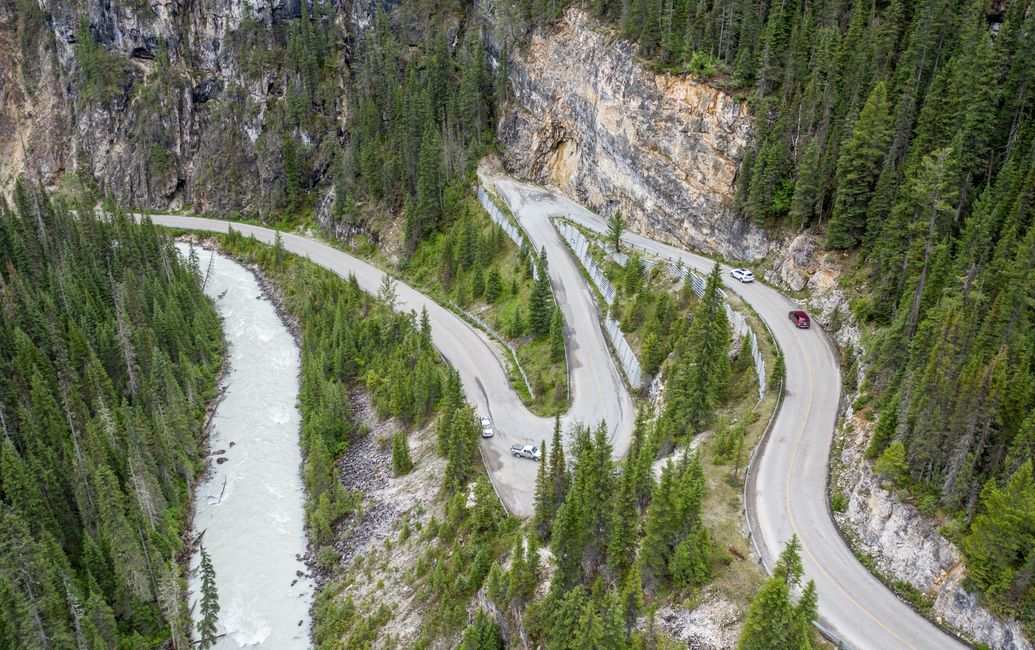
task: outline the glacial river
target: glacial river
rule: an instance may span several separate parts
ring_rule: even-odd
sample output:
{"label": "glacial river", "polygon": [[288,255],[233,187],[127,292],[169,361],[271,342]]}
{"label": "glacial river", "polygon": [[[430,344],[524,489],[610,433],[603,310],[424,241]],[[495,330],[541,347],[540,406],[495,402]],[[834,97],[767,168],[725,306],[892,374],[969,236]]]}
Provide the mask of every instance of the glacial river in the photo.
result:
{"label": "glacial river", "polygon": [[[250,271],[226,257],[196,247],[203,276],[209,270],[205,292],[213,301],[223,321],[224,335],[228,343],[228,373],[223,381],[225,393],[215,412],[211,429],[210,472],[197,489],[194,529],[213,561],[220,605],[217,649],[245,648],[293,649],[309,647],[309,609],[314,591],[311,579],[297,574],[308,572],[301,557],[306,551],[299,440],[300,414],[296,405],[300,362],[298,346]],[[200,574],[195,570],[190,580],[190,602],[196,622],[199,616]],[[176,244],[185,257],[189,249],[186,244]],[[200,560],[197,552],[190,563],[196,569]]]}

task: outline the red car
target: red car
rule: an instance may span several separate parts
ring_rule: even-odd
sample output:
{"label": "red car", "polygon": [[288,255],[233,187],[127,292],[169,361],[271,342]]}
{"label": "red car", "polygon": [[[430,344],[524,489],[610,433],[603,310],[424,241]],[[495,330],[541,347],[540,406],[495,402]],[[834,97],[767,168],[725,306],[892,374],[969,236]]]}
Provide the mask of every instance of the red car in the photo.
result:
{"label": "red car", "polygon": [[810,319],[806,312],[800,310],[797,310],[789,312],[789,317],[796,327],[800,329],[808,329],[810,326]]}

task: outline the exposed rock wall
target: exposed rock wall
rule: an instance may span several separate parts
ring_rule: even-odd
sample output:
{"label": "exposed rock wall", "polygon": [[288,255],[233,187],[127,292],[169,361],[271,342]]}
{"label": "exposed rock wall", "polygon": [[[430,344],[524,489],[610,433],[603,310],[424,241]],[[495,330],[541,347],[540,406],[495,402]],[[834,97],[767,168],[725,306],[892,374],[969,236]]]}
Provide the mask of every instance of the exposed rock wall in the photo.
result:
{"label": "exposed rock wall", "polygon": [[721,91],[687,77],[650,73],[636,59],[634,45],[613,38],[605,29],[580,9],[570,9],[558,25],[534,30],[528,43],[510,53],[507,99],[497,128],[507,169],[532,181],[553,185],[604,215],[619,209],[629,218],[631,228],[655,238],[736,258],[758,258],[768,252],[772,244],[763,230],[731,213],[738,160],[751,135],[746,105]]}
{"label": "exposed rock wall", "polygon": [[[53,187],[71,177],[97,186],[128,206],[161,209],[188,206],[199,212],[262,214],[276,204],[285,187],[281,151],[285,130],[279,107],[284,103],[287,80],[284,63],[274,58],[256,65],[254,57],[283,46],[284,24],[300,16],[297,0],[203,0],[186,3],[163,0],[136,0],[120,2],[53,0],[46,2],[0,0],[0,190],[9,191],[18,174],[28,173]],[[328,159],[319,144],[338,127],[333,124],[291,132],[312,154],[313,163],[304,173],[321,175]],[[97,47],[91,70],[83,60],[83,25]],[[345,20],[345,11],[329,18]]]}
{"label": "exposed rock wall", "polygon": [[847,506],[844,513],[837,515],[838,522],[854,541],[856,549],[871,557],[882,574],[907,583],[927,596],[932,602],[931,613],[936,620],[972,639],[994,648],[1006,650],[1032,650],[1032,644],[1026,640],[1019,622],[999,620],[980,604],[978,597],[963,587],[966,571],[960,551],[939,533],[935,525],[912,504],[899,498],[895,492],[884,488],[873,472],[872,463],[864,458],[863,452],[871,434],[872,424],[860,418],[853,418],[847,432],[835,477],[834,489],[846,494]]}

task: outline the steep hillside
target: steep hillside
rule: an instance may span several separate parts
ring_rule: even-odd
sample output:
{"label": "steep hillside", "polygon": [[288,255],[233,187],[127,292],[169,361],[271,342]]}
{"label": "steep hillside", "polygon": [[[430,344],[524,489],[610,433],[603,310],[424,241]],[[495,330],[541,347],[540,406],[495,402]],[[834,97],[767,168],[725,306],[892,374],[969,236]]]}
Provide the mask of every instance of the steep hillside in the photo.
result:
{"label": "steep hillside", "polygon": [[14,210],[0,203],[0,451],[0,648],[187,648],[190,633],[181,560],[189,527],[190,485],[202,468],[206,406],[214,396],[223,345],[218,316],[198,286],[197,262],[183,263],[166,235],[153,228],[137,228],[123,214],[107,219],[78,218],[66,206],[38,200],[38,188],[17,187]]}
{"label": "steep hillside", "polygon": [[751,124],[746,104],[724,92],[685,75],[655,74],[641,65],[630,42],[617,40],[581,10],[571,9],[557,24],[533,30],[526,46],[514,50],[508,62],[509,93],[497,130],[507,165],[522,176],[556,186],[602,214],[621,209],[635,230],[678,244],[738,257],[757,258],[768,252],[769,238],[761,229],[731,211],[738,163],[751,137]]}
{"label": "steep hillside", "polygon": [[[1035,594],[1031,574],[1035,491],[1031,479],[1035,398],[1035,231],[1032,206],[1035,93],[1035,10],[1030,2],[815,3],[792,5],[756,0],[735,3],[646,0],[594,2],[592,15],[559,2],[516,2],[516,13],[535,27],[527,47],[510,55],[510,94],[498,129],[508,165],[527,177],[554,184],[606,214],[618,208],[632,215],[634,229],[744,258],[774,253],[772,279],[809,290],[825,324],[848,346],[843,357],[855,391],[857,369],[865,368],[857,408],[875,425],[866,453],[882,482],[893,485],[958,543],[969,566],[967,582],[998,615],[1031,621]],[[755,223],[781,244],[751,246],[744,233],[758,232]],[[734,107],[741,106],[752,135],[738,141]],[[744,100],[741,105],[717,90],[669,74],[689,74]],[[674,105],[676,119],[699,127],[690,137],[671,128]],[[852,456],[870,474],[872,465],[860,453]],[[991,540],[1009,538],[1006,549]]]}

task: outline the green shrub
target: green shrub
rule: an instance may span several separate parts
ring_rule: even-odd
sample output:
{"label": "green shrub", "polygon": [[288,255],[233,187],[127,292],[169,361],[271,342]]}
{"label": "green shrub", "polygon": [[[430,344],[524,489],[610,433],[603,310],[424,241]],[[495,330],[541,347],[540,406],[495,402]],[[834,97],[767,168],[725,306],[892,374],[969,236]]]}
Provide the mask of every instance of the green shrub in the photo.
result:
{"label": "green shrub", "polygon": [[831,499],[831,507],[835,512],[842,513],[847,509],[847,499],[843,493],[837,492],[832,494]]}

